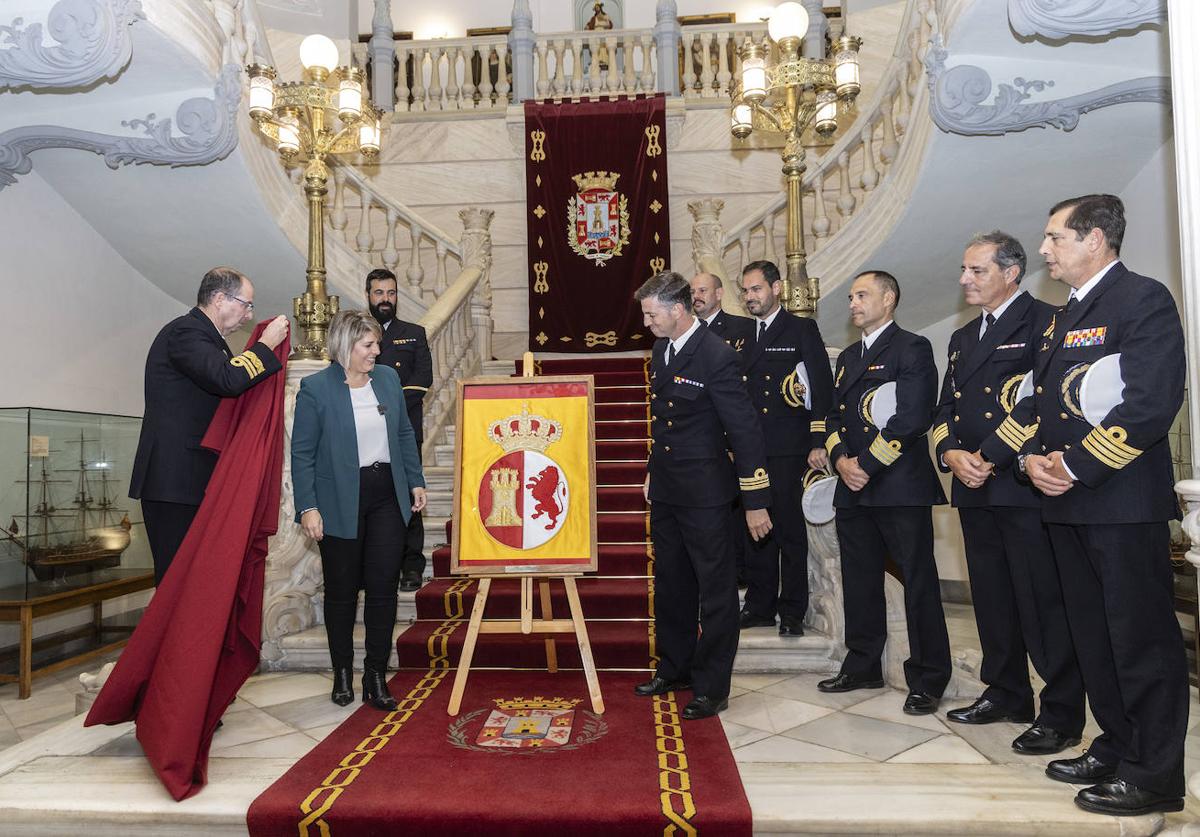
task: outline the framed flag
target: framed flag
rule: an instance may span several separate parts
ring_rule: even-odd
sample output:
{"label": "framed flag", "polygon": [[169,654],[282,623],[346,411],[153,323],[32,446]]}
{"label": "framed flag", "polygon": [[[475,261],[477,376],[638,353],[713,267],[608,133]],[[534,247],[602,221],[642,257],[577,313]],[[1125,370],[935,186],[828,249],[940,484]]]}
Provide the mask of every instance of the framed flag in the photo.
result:
{"label": "framed flag", "polygon": [[554,376],[533,378],[476,378],[458,382],[458,401],[451,572],[458,575],[548,574],[579,573],[595,570],[597,558],[593,380],[591,376]]}

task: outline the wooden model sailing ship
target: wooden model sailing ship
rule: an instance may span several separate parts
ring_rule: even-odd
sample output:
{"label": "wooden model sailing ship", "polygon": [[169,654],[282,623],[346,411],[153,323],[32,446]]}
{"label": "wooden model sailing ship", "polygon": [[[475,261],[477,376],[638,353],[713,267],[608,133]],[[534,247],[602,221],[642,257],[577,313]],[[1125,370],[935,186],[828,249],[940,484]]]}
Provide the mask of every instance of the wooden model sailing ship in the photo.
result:
{"label": "wooden model sailing ship", "polygon": [[[79,439],[69,442],[80,446],[77,466],[70,469],[47,469],[48,458],[41,458],[40,477],[18,481],[30,484],[27,531],[21,532],[15,516],[4,536],[21,550],[25,562],[40,582],[119,565],[121,556],[130,543],[131,524],[126,511],[115,506],[111,465],[103,458],[89,463],[86,453],[86,440],[81,430]],[[59,507],[52,486],[74,484],[74,497],[66,507]],[[54,473],[73,475],[71,479],[50,477]]]}

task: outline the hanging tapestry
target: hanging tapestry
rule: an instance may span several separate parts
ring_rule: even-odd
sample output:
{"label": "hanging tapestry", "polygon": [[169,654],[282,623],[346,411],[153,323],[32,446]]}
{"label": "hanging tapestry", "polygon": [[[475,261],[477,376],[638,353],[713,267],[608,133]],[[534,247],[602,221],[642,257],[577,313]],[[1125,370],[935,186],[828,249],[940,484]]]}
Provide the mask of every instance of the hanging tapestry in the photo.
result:
{"label": "hanging tapestry", "polygon": [[640,306],[633,298],[634,291],[650,276],[670,266],[670,245],[664,96],[573,102],[525,102],[530,350],[546,352],[598,352],[650,349],[655,338],[643,325]]}

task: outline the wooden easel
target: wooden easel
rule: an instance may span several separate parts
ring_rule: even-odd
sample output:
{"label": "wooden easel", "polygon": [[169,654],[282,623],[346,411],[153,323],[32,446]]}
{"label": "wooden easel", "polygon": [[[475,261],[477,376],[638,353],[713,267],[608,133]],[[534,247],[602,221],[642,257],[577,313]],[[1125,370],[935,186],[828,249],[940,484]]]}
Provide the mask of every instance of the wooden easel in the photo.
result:
{"label": "wooden easel", "polygon": [[[480,634],[554,634],[575,632],[593,711],[603,715],[604,705],[576,583],[579,573],[555,573],[546,575],[477,575],[479,584],[453,685],[447,713],[455,717],[459,712],[476,644]],[[483,616],[492,580],[499,577],[516,578],[520,581],[520,615],[518,619],[483,620]],[[559,619],[553,617],[550,590],[551,579],[561,579],[564,585],[571,617]],[[544,639],[548,672],[555,673],[558,669],[555,641],[552,635]],[[533,353],[525,352],[523,359],[523,378],[534,378]],[[533,615],[534,581],[538,582],[541,616],[535,620]]]}

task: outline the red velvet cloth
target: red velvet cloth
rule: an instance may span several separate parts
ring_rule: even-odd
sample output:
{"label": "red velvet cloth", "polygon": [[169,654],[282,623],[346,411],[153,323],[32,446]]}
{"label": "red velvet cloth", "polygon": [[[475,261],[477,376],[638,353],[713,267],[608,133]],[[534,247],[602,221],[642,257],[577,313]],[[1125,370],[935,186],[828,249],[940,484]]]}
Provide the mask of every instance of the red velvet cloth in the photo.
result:
{"label": "red velvet cloth", "polygon": [[[254,386],[235,399],[223,399],[201,444],[220,454],[200,509],[169,569],[87,717],[85,726],[135,721],[137,737],[159,778],[177,801],[196,793],[206,782],[208,752],[217,723],[259,661],[265,560],[268,537],[277,530],[281,485],[285,373],[281,372]],[[286,365],[288,339],[275,349],[276,356]],[[256,341],[267,322],[258,324],[250,342]]]}

